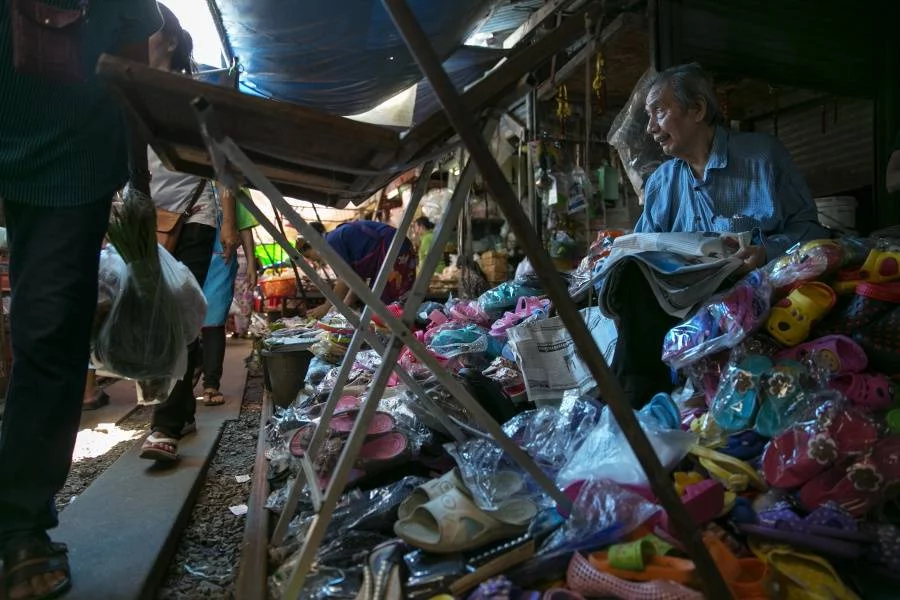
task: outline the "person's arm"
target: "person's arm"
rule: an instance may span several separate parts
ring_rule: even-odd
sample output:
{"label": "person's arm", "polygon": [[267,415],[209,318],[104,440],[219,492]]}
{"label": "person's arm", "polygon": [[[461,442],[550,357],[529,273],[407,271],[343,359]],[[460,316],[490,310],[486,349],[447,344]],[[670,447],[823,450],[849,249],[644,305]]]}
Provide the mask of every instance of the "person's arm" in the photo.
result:
{"label": "person's arm", "polygon": [[247,264],[246,269],[246,276],[248,284],[252,288],[256,286],[257,282],[257,276],[255,254],[255,244],[252,229],[241,229],[240,234],[241,242]]}
{"label": "person's arm", "polygon": [[223,260],[227,264],[233,256],[235,251],[241,242],[237,227],[236,206],[236,199],[234,194],[224,186],[219,185],[222,216],[222,221],[220,235],[220,239],[223,250]]}
{"label": "person's arm", "polygon": [[778,143],[773,158],[773,164],[775,184],[772,201],[778,214],[782,215],[782,226],[780,230],[771,232],[764,236],[762,243],[765,249],[765,260],[768,262],[778,257],[797,243],[831,237],[830,232],[819,223],[817,210],[810,191],[802,175],[796,167],[786,149]]}
{"label": "person's arm", "polygon": [[886,174],[886,187],[888,192],[893,193],[900,191],[900,149],[896,149],[891,155],[888,164]]}
{"label": "person's arm", "polygon": [[[122,44],[113,52],[116,56],[145,65],[149,64],[149,39],[163,24],[156,0],[137,0],[123,12],[122,19],[124,24],[121,36]],[[130,110],[126,110],[129,137],[128,156],[130,183],[133,188],[149,196],[150,192],[150,174],[148,166],[147,145],[135,116]]]}
{"label": "person's arm", "polygon": [[[322,304],[314,309],[307,311],[306,315],[311,318],[320,319],[326,315],[333,306],[331,302],[326,298]],[[334,284],[333,291],[338,298],[342,298],[346,301],[352,293],[346,283],[339,280]]]}

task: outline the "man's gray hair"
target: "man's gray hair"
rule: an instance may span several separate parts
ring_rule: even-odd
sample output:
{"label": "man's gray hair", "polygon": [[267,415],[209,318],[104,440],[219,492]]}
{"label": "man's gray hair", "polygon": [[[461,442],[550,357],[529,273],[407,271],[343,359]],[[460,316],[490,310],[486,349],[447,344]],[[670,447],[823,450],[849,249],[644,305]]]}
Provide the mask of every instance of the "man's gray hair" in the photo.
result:
{"label": "man's gray hair", "polygon": [[697,62],[673,67],[656,74],[651,80],[649,86],[645,89],[649,90],[666,85],[670,86],[677,102],[683,109],[687,110],[697,105],[702,99],[705,103],[706,109],[705,124],[716,125],[724,122],[724,116],[721,111],[711,78]]}

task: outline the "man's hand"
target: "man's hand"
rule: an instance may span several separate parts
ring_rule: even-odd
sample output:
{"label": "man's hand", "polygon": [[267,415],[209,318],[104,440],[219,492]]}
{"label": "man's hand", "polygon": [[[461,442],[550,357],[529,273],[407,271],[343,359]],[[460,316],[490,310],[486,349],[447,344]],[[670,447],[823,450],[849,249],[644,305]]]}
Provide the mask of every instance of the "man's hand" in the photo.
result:
{"label": "man's hand", "polygon": [[258,282],[258,275],[256,270],[252,264],[248,264],[247,267],[246,280],[249,288],[251,289],[255,288]]}
{"label": "man's hand", "polygon": [[226,264],[232,259],[236,250],[241,244],[240,237],[236,227],[233,223],[230,224],[223,222],[220,235],[220,240],[223,250],[222,255],[223,259]]}
{"label": "man's hand", "polygon": [[761,267],[766,264],[766,252],[764,247],[760,245],[752,245],[739,250],[733,257],[743,260],[743,265],[738,269],[737,273],[743,275]]}

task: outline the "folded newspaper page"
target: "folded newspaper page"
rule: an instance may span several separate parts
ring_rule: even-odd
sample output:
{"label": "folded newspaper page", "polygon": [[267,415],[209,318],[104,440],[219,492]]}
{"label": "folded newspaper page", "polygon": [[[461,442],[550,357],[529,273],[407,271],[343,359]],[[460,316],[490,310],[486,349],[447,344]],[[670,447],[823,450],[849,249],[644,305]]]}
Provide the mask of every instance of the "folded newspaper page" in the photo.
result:
{"label": "folded newspaper page", "polygon": [[[508,330],[509,340],[525,382],[528,399],[539,406],[558,405],[567,390],[578,389],[581,394],[586,394],[597,386],[584,362],[578,354],[570,334],[558,316],[515,327]],[[580,311],[587,325],[608,363],[612,361],[617,336],[616,327],[612,320],[602,315],[598,308],[593,307]]]}

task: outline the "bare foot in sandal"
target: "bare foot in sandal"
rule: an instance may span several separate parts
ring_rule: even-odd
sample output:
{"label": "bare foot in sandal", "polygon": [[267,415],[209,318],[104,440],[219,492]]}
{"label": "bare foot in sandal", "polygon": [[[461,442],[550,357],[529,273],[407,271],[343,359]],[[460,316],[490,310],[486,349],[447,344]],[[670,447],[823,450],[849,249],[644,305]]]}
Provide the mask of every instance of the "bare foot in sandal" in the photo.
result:
{"label": "bare foot in sandal", "polygon": [[67,592],[71,586],[71,582],[66,545],[55,543],[36,535],[14,543],[2,554],[5,567],[0,577],[0,596],[13,600],[47,600],[58,597]]}
{"label": "bare foot in sandal", "polygon": [[205,406],[219,406],[225,404],[225,399],[223,394],[218,390],[214,388],[206,388],[203,393],[203,399],[202,401]]}
{"label": "bare foot in sandal", "polygon": [[172,462],[178,460],[178,446],[179,440],[168,436],[160,432],[152,432],[143,443],[141,449],[140,458],[150,460],[166,462]]}

